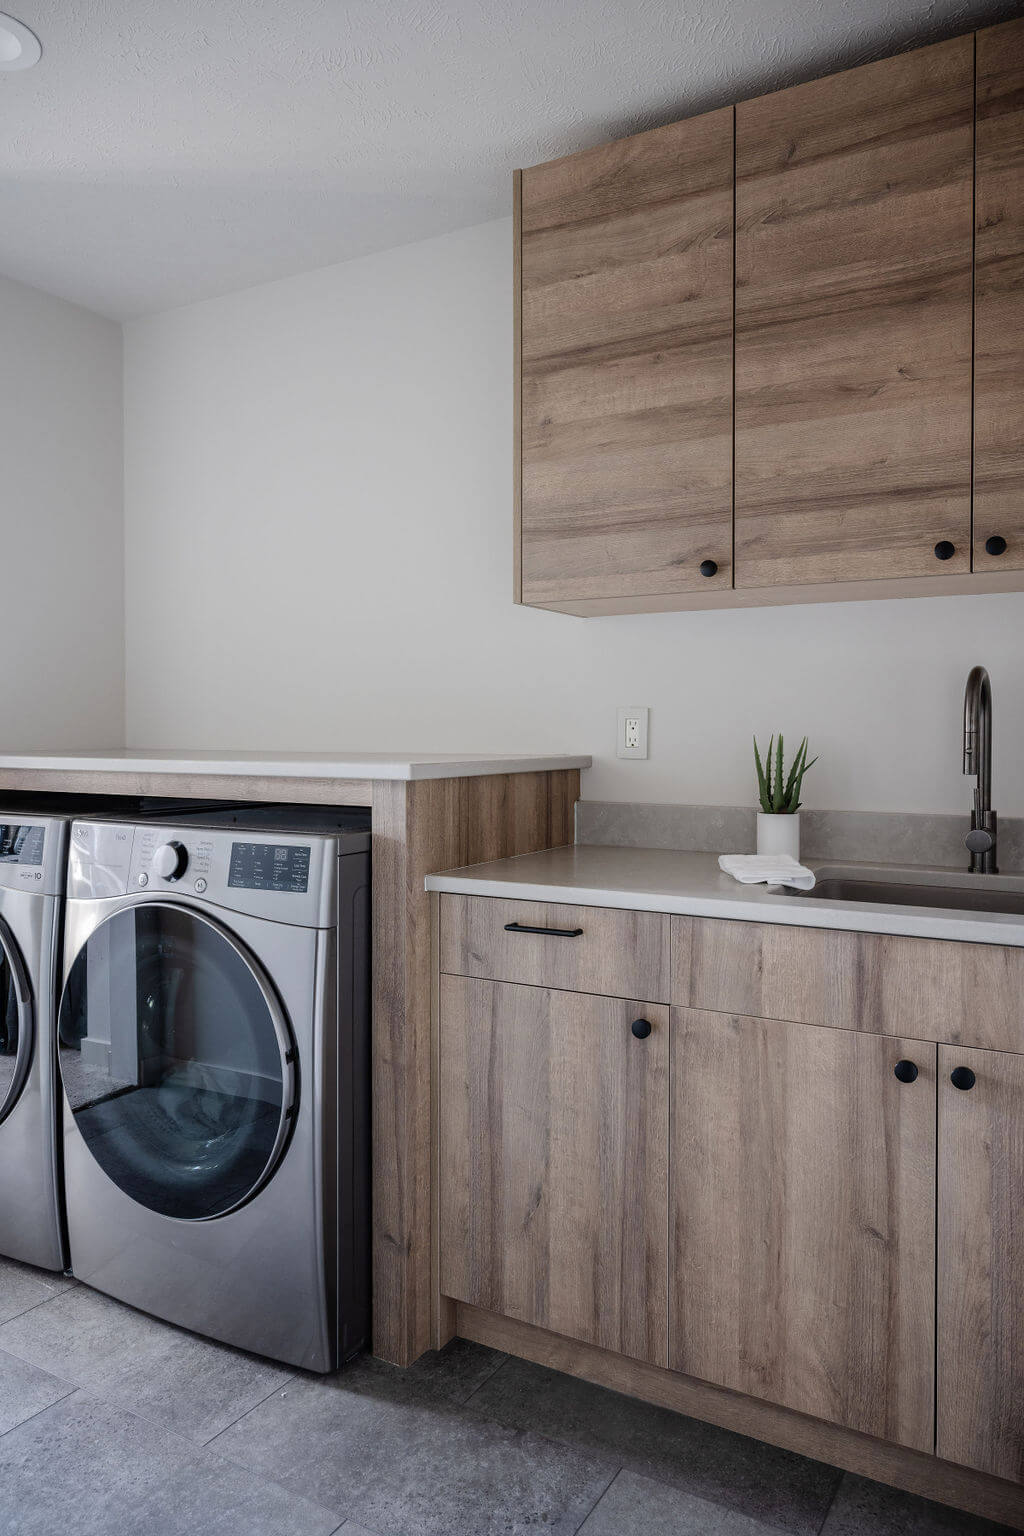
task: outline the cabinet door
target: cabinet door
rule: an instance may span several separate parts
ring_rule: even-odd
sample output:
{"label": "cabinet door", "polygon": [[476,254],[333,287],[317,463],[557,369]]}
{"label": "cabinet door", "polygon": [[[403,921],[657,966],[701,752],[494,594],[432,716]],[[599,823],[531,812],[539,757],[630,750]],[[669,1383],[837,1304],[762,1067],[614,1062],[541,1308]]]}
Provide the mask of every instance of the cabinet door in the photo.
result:
{"label": "cabinet door", "polygon": [[[937,1455],[1019,1483],[1024,1481],[1024,1056],[941,1045],[939,1052],[938,1348]],[[975,1074],[972,1086],[958,1088],[950,1078],[958,1068]]]}
{"label": "cabinet door", "polygon": [[[933,1448],[935,1161],[935,1045],[821,1027],[674,1009],[673,1016],[671,1187],[670,1365],[678,1371],[924,1452]],[[902,1058],[917,1065],[916,1081],[898,1081],[893,1068]]]}
{"label": "cabinet door", "polygon": [[[666,1364],[667,1294],[668,1010],[662,1007],[531,987],[445,976],[440,983],[440,1282],[442,1293],[493,1311],[656,1364]],[[647,1038],[636,1038],[630,1025],[641,1017],[652,1025]]]}
{"label": "cabinet door", "polygon": [[[532,604],[731,587],[733,176],[733,115],[730,107],[523,172],[521,204],[521,532],[522,598]],[[710,577],[700,574],[705,559],[718,567]]]}
{"label": "cabinet door", "polygon": [[968,36],[741,104],[737,109],[736,382],[736,586],[744,588],[947,574],[970,570],[973,113],[973,39]]}
{"label": "cabinet door", "polygon": [[979,32],[977,39],[977,134],[975,400],[975,444],[974,563],[977,571],[1024,568],[1024,19]]}

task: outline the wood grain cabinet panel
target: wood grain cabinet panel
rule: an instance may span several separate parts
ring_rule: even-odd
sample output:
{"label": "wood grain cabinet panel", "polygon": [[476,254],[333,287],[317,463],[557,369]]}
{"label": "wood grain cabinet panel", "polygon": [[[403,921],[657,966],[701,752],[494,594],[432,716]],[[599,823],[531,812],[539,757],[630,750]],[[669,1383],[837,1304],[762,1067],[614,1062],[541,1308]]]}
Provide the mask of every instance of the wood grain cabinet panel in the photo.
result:
{"label": "wood grain cabinet panel", "polygon": [[[936,1048],[933,1044],[767,1020],[674,1010],[672,1075],[670,1365],[678,1371],[905,1446],[930,1451],[933,1446]],[[893,1069],[900,1058],[914,1060],[919,1074],[915,1082],[898,1082]]]}
{"label": "wood grain cabinet panel", "polygon": [[[977,34],[977,168],[975,284],[975,431],[974,558],[975,570],[1024,569],[1024,20],[1016,20]],[[990,553],[986,546],[990,539],[1005,541],[1005,550],[997,542]]]}
{"label": "wood grain cabinet panel", "polygon": [[[523,602],[555,605],[566,600],[731,588],[732,506],[733,111],[728,108],[591,150],[521,173],[521,565]],[[709,579],[698,568],[707,558],[718,566]]]}
{"label": "wood grain cabinet panel", "polygon": [[[440,983],[439,1242],[440,1287],[443,1295],[647,1362],[666,1365],[667,1299],[668,1009],[551,990],[444,976]],[[641,1016],[653,1026],[647,1039],[635,1038],[630,1025]]]}
{"label": "wood grain cabinet panel", "polygon": [[840,1028],[1011,1051],[1024,1051],[1024,948],[724,920],[676,917],[672,919],[672,1001],[682,1006],[827,1025]]}
{"label": "wood grain cabinet panel", "polygon": [[[1024,1482],[1024,1056],[943,1046],[939,1053],[938,1350],[937,1455],[1015,1482]],[[967,1090],[955,1088],[950,1076],[957,1068],[974,1072],[976,1082]]]}
{"label": "wood grain cabinet panel", "polygon": [[[736,587],[741,588],[953,574],[970,570],[973,116],[973,38],[967,36],[740,104],[736,115]],[[954,545],[953,557],[940,562],[933,549],[942,540]]]}
{"label": "wood grain cabinet panel", "polygon": [[[440,968],[443,972],[611,996],[668,1002],[670,989],[669,968],[670,918],[663,914],[445,894],[441,899],[440,930]],[[518,929],[510,932],[505,925],[516,924]]]}

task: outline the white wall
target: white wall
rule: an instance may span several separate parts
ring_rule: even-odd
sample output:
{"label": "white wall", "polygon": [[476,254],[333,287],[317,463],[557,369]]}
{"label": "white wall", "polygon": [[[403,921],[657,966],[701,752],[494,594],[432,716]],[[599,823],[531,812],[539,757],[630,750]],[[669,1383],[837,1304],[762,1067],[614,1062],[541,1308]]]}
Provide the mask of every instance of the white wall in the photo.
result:
{"label": "white wall", "polygon": [[[1003,813],[1024,814],[1024,595],[831,605],[582,621],[511,605],[511,234],[506,220],[128,324],[126,336],[127,729],[129,745],[319,749],[583,750],[596,756],[583,788],[589,798],[751,804],[750,733],[808,733],[823,759],[807,781],[807,804],[862,809],[959,810],[969,803],[958,765],[962,688],[969,665],[982,660],[992,671],[996,701],[996,804]],[[626,703],[652,707],[650,761],[615,761],[615,706]]]}
{"label": "white wall", "polygon": [[0,605],[0,713],[5,751],[37,747],[69,747],[123,743],[122,351],[120,326],[87,311],[0,276],[0,510],[2,585]]}

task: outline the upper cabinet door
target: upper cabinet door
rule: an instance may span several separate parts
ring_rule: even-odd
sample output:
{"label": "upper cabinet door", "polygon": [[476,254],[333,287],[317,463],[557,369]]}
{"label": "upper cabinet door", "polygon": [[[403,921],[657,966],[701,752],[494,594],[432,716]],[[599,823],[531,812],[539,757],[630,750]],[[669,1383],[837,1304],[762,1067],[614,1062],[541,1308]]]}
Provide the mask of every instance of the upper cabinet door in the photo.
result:
{"label": "upper cabinet door", "polygon": [[521,194],[521,543],[522,601],[558,607],[573,600],[614,599],[731,587],[732,523],[733,110],[728,108],[524,171]]}
{"label": "upper cabinet door", "polygon": [[968,36],[739,105],[736,120],[736,587],[748,588],[951,574],[970,570],[971,369],[972,337],[973,39]]}
{"label": "upper cabinet door", "polygon": [[1018,20],[977,34],[977,168],[975,302],[975,447],[974,562],[975,570],[1024,569],[1024,21]]}

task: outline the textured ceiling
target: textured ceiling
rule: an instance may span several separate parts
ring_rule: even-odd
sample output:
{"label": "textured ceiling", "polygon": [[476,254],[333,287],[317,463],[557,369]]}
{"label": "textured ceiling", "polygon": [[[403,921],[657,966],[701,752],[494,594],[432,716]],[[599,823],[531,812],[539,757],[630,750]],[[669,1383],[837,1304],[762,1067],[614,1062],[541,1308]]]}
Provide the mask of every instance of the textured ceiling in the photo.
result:
{"label": "textured ceiling", "polygon": [[33,71],[0,75],[0,272],[119,318],[166,308],[492,218],[510,207],[510,169],[1019,12],[1020,4],[997,0],[455,0],[207,0],[2,0],[42,38],[43,60]]}

